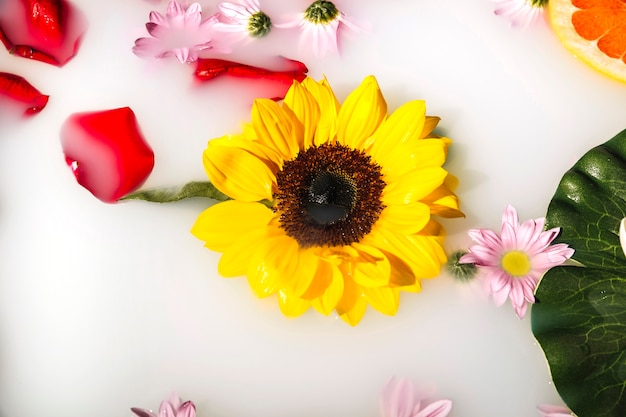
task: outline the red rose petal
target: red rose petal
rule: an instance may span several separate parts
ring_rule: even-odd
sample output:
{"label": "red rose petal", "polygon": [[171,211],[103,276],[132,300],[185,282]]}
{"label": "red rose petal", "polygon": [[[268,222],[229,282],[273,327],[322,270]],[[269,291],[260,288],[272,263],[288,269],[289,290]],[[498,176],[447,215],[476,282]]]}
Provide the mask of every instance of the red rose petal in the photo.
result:
{"label": "red rose petal", "polygon": [[281,66],[287,68],[284,70],[273,70],[221,59],[198,59],[196,65],[195,78],[201,81],[208,81],[222,75],[232,75],[230,76],[259,80],[264,82],[281,84],[285,87],[280,98],[284,96],[294,80],[301,81],[305,79],[308,68],[301,62],[295,60],[291,60],[283,57],[279,57]]}
{"label": "red rose petal", "polygon": [[83,15],[70,3],[66,0],[1,0],[0,5],[0,39],[9,52],[15,55],[48,63],[58,66],[62,66],[76,54],[83,34],[86,28],[86,22]]}
{"label": "red rose petal", "polygon": [[16,103],[23,107],[22,114],[25,116],[31,116],[41,111],[47,104],[49,96],[41,94],[40,92],[21,76],[3,72],[0,72],[0,97],[5,97]]}
{"label": "red rose petal", "polygon": [[141,186],[154,168],[154,154],[141,133],[134,112],[128,107],[116,109],[73,114],[65,122],[61,131],[61,140],[66,162],[72,170],[78,182],[96,197],[104,202],[113,203]]}

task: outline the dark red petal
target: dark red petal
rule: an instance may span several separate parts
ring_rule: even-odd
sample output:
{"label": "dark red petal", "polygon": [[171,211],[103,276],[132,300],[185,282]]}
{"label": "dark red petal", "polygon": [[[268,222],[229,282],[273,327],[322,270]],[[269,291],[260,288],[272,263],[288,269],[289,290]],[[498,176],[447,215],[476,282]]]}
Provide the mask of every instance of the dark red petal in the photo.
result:
{"label": "dark red petal", "polygon": [[134,112],[128,107],[92,112],[78,113],[71,115],[64,124],[61,131],[61,141],[66,161],[72,170],[78,182],[100,200],[112,203],[139,188],[147,178],[154,166],[154,153],[141,134]]}
{"label": "dark red petal", "polygon": [[3,72],[0,72],[0,96],[9,98],[23,106],[23,115],[30,116],[40,112],[47,104],[49,96],[41,94],[38,90],[22,77],[17,75]]}
{"label": "dark red petal", "polygon": [[201,81],[208,81],[222,75],[230,75],[236,77],[252,79],[281,84],[285,87],[281,95],[283,96],[291,85],[293,80],[302,81],[306,76],[308,69],[302,62],[281,57],[279,57],[281,70],[274,70],[221,59],[198,59],[196,65],[195,78]]}
{"label": "dark red petal", "polygon": [[13,54],[19,56],[61,66],[71,59],[77,53],[82,36],[86,28],[86,22],[82,13],[66,0],[1,0],[0,5],[0,39],[5,47]]}

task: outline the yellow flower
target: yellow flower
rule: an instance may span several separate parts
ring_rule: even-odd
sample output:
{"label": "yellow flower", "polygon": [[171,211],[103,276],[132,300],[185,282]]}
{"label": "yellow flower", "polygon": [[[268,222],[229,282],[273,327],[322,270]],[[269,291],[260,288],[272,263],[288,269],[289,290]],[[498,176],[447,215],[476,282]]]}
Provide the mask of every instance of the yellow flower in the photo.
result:
{"label": "yellow flower", "polygon": [[203,154],[203,162],[209,178],[215,187],[233,199],[211,206],[199,216],[191,232],[211,249],[223,253],[218,264],[218,272],[225,277],[246,276],[254,293],[261,298],[276,294],[282,312],[288,316],[298,316],[311,307],[328,316],[333,310],[352,326],[360,321],[369,305],[386,315],[394,315],[398,310],[400,291],[418,292],[421,288],[419,279],[437,277],[446,258],[443,248],[444,230],[431,216],[463,217],[453,191],[456,181],[443,167],[451,140],[431,134],[440,118],[425,115],[425,103],[419,100],[408,102],[388,116],[386,103],[375,78],[369,75],[341,106],[326,80],[317,82],[309,78],[293,84],[282,103],[266,99],[256,99],[252,109],[252,120],[239,135],[229,135],[211,140]]}

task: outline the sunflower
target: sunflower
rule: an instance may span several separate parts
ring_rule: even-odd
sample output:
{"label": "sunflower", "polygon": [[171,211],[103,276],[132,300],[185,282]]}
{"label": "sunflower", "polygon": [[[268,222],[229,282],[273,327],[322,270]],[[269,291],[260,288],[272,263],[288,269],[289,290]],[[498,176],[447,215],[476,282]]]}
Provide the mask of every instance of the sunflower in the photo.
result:
{"label": "sunflower", "polygon": [[334,309],[344,321],[354,326],[362,319],[368,304],[384,314],[393,315],[398,311],[400,291],[417,292],[421,290],[420,279],[437,277],[446,258],[443,248],[445,231],[431,216],[460,217],[459,202],[453,190],[457,180],[443,168],[450,139],[431,134],[440,118],[425,115],[425,103],[419,100],[408,102],[388,116],[386,103],[375,78],[369,75],[341,106],[327,81],[318,82],[310,78],[292,84],[282,103],[259,98],[253,103],[251,120],[239,135],[229,135],[211,140],[203,154],[204,166],[211,183],[232,199],[210,206],[198,218],[191,232],[210,249],[223,253],[218,264],[218,272],[225,277],[246,276],[253,292],[261,298],[276,294],[281,311],[287,316],[298,316],[311,307],[328,316]]}

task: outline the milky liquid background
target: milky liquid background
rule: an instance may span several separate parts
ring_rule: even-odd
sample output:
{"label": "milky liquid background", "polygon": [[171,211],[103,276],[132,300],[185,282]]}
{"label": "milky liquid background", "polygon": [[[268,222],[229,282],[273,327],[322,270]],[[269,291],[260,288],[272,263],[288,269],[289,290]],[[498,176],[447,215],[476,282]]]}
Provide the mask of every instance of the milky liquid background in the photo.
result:
{"label": "milky liquid background", "polygon": [[[370,309],[356,329],[335,317],[310,312],[295,320],[282,317],[275,298],[255,299],[244,279],[222,279],[215,273],[218,257],[188,232],[198,215],[209,203],[202,199],[164,205],[136,202],[105,205],[76,183],[63,158],[58,132],[64,120],[74,112],[131,106],[156,156],[155,168],[145,187],[169,186],[205,178],[200,157],[208,139],[239,131],[260,88],[248,81],[216,80],[199,86],[193,82],[193,67],[170,60],[157,64],[139,59],[130,52],[134,39],[145,34],[143,26],[154,4],[143,0],[84,1],[78,4],[91,22],[79,54],[62,69],[0,53],[0,70],[22,75],[51,99],[43,112],[26,121],[0,124],[0,416],[130,416],[130,406],[154,408],[173,390],[196,403],[199,416],[377,417],[379,392],[390,375],[409,377],[434,398],[453,399],[452,416],[511,417],[536,416],[537,403],[560,403],[542,354],[530,331],[530,316],[519,321],[508,303],[499,309],[481,295],[478,286],[459,283],[443,272],[439,278],[424,283],[420,294],[403,294],[398,315],[386,317]],[[372,26],[370,33],[343,36],[343,55],[317,59],[298,47],[292,31],[277,31],[233,57],[255,64],[277,54],[304,61],[317,80],[325,74],[341,101],[368,74],[376,75],[391,110],[412,99],[426,99],[429,114],[442,117],[438,133],[454,139],[446,168],[460,179],[458,192],[466,218],[445,220],[448,252],[471,245],[466,230],[475,227],[499,228],[502,210],[508,203],[516,206],[522,219],[542,217],[563,173],[587,151],[626,128],[626,85],[598,74],[568,54],[544,22],[526,31],[509,29],[507,21],[493,16],[490,1],[446,0],[347,1],[337,2],[349,15]],[[264,9],[274,18],[307,7],[307,1],[264,1]],[[205,9],[214,10],[216,2],[202,2]]]}

